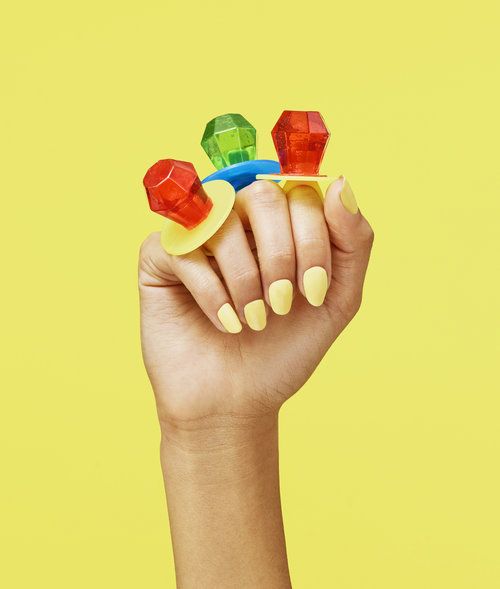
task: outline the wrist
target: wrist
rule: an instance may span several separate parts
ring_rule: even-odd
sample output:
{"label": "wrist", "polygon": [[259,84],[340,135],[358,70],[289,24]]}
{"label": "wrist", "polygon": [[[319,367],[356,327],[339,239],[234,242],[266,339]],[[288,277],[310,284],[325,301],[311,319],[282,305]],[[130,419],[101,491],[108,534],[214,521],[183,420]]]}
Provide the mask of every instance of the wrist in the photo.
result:
{"label": "wrist", "polygon": [[257,417],[239,416],[212,416],[192,421],[174,422],[162,420],[161,425],[161,455],[164,466],[168,464],[177,471],[184,471],[185,477],[200,479],[215,483],[221,480],[229,480],[244,479],[268,468],[273,468],[277,464],[278,442],[278,412]]}
{"label": "wrist", "polygon": [[230,414],[221,414],[181,420],[164,418],[160,419],[160,425],[162,449],[174,447],[187,453],[198,454],[217,453],[225,451],[230,448],[241,448],[254,445],[256,440],[262,439],[266,440],[274,435],[278,426],[278,410],[257,416]]}

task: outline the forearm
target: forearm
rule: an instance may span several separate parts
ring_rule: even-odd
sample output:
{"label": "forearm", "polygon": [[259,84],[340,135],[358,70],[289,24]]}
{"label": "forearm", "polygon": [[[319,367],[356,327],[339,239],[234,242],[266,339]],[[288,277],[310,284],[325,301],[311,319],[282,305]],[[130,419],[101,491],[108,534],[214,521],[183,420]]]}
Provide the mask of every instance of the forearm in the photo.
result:
{"label": "forearm", "polygon": [[280,502],[278,456],[278,423],[277,414],[254,420],[238,418],[211,420],[195,427],[162,424],[161,458],[166,490],[178,586],[186,589],[203,587],[209,589],[260,587],[285,589],[290,587]]}

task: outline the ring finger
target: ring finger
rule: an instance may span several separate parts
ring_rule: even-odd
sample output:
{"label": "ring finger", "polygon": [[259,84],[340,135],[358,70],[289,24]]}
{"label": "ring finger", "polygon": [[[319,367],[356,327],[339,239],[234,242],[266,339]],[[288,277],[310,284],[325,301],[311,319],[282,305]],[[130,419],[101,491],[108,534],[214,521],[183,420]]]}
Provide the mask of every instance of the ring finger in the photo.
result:
{"label": "ring finger", "polygon": [[312,306],[321,306],[325,298],[331,278],[331,249],[328,230],[324,215],[322,199],[311,186],[299,185],[289,191],[288,199],[297,263],[297,278],[300,291]]}

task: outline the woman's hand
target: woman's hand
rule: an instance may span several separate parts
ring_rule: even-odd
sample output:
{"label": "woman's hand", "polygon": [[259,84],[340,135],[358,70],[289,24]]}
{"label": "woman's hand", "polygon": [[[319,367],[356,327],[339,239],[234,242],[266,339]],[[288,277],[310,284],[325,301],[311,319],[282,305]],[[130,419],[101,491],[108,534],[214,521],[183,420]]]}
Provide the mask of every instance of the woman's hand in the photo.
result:
{"label": "woman's hand", "polygon": [[183,256],[170,256],[162,249],[159,233],[152,234],[142,245],[139,266],[143,357],[156,395],[160,421],[181,424],[228,416],[244,419],[274,412],[305,383],[331,344],[357,312],[361,301],[363,284],[373,239],[373,231],[359,210],[346,179],[340,178],[329,187],[324,203],[312,187],[297,186],[286,195],[275,183],[259,180],[238,193],[234,210],[217,234],[205,245],[214,257],[209,257],[200,249]]}
{"label": "woman's hand", "polygon": [[290,589],[290,584],[280,503],[278,456],[278,411],[283,402],[304,384],[328,348],[358,310],[373,237],[372,230],[359,211],[347,181],[339,178],[329,189],[324,203],[312,187],[297,186],[286,195],[275,183],[256,182],[238,193],[234,211],[219,231],[206,245],[213,257],[200,250],[178,258],[167,255],[161,246],[159,233],[148,237],[141,250],[139,274],[144,359],[156,396],[162,434],[161,457],[167,496],[178,587],[213,589],[245,588]]}

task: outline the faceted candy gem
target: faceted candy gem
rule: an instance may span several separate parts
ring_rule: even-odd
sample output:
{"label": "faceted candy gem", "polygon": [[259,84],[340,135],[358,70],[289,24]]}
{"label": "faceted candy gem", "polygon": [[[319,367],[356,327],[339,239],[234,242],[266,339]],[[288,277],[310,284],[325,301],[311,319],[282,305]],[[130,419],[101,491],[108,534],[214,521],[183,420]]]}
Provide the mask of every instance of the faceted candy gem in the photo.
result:
{"label": "faceted candy gem", "polygon": [[241,114],[225,114],[212,119],[207,125],[201,143],[203,148],[209,157],[216,169],[221,169],[233,164],[256,159],[256,130]]}
{"label": "faceted candy gem", "polygon": [[272,136],[280,164],[282,174],[299,175],[318,175],[321,163],[330,135],[320,113],[316,111],[284,111],[272,130]]}
{"label": "faceted candy gem", "polygon": [[192,229],[207,217],[212,207],[212,202],[205,192],[193,165],[187,162],[169,159],[159,161],[148,170],[143,181],[150,207],[154,211],[182,225],[187,229]]}

